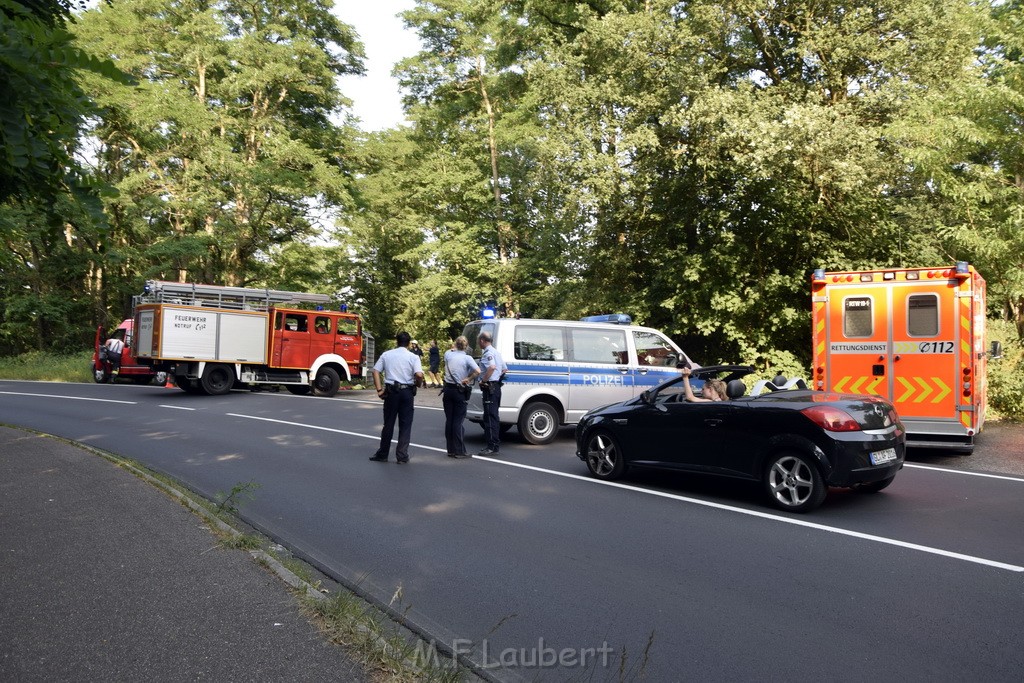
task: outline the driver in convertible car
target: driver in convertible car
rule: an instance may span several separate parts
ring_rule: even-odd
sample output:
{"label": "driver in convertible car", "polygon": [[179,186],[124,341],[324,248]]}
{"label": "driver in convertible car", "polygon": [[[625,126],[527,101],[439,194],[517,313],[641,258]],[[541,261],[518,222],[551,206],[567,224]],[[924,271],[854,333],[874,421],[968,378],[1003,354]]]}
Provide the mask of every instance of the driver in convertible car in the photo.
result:
{"label": "driver in convertible car", "polygon": [[710,379],[706,380],[703,386],[700,397],[696,396],[692,390],[689,379],[692,371],[690,367],[684,367],[680,369],[684,379],[685,396],[687,401],[692,402],[701,402],[724,401],[727,397],[726,383],[720,379]]}

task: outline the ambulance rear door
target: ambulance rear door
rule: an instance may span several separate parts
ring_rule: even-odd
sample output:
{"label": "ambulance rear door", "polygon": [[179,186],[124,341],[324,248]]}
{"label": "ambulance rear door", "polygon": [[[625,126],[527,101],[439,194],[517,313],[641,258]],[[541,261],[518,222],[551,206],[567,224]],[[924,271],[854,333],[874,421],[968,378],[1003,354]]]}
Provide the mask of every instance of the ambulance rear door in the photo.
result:
{"label": "ambulance rear door", "polygon": [[877,395],[888,397],[891,391],[889,360],[888,288],[878,283],[863,283],[850,277],[848,284],[828,284],[826,336],[828,342],[826,371],[828,390],[844,393]]}
{"label": "ambulance rear door", "polygon": [[961,332],[956,313],[957,279],[938,279],[897,281],[891,284],[892,312],[892,373],[893,379],[892,400],[900,416],[913,422],[918,420],[958,422],[957,403],[958,352]]}

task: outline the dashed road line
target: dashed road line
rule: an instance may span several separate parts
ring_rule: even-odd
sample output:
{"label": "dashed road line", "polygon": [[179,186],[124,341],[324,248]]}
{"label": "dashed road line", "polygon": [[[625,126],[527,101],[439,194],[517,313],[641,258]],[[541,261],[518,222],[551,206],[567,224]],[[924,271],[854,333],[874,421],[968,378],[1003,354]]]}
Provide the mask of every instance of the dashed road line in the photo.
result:
{"label": "dashed road line", "polygon": [[37,397],[53,398],[73,400],[99,402],[132,405],[138,405],[137,401],[129,401],[97,398],[47,394],[42,394],[22,392],[14,392],[0,391],[2,395],[24,396]]}

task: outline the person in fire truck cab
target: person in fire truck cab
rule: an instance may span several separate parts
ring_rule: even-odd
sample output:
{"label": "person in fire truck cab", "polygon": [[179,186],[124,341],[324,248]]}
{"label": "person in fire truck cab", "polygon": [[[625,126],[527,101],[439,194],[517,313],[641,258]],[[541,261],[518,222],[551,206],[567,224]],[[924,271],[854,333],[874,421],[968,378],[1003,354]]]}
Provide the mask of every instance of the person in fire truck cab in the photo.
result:
{"label": "person in fire truck cab", "polygon": [[112,372],[116,372],[120,369],[122,357],[125,345],[123,340],[117,336],[116,331],[115,334],[105,341],[105,345],[107,358],[111,365]]}

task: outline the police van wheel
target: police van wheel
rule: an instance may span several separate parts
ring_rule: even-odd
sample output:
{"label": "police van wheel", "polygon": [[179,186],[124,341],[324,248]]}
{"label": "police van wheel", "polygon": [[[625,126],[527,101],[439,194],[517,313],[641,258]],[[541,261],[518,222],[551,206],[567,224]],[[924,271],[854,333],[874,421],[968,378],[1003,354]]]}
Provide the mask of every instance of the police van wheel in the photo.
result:
{"label": "police van wheel", "polygon": [[550,443],[557,435],[560,419],[557,411],[550,403],[538,401],[526,405],[521,412],[518,424],[518,428],[521,435],[527,442],[539,445]]}
{"label": "police van wheel", "polygon": [[316,396],[327,397],[332,397],[337,394],[340,384],[340,378],[337,372],[331,367],[323,367],[318,371],[313,384],[313,391]]}

